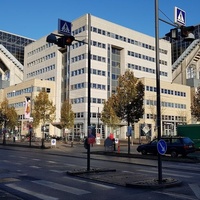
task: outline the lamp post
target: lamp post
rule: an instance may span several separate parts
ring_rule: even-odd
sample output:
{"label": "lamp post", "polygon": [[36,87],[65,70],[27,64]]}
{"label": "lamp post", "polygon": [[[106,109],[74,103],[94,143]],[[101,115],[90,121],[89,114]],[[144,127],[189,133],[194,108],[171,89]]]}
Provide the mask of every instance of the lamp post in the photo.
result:
{"label": "lamp post", "polygon": [[[91,110],[90,106],[91,102],[90,103],[91,99],[91,17],[89,13],[88,16],[88,117],[87,115],[88,121],[88,135],[89,137],[89,132],[90,122],[91,124],[90,120]],[[90,144],[88,144],[87,153],[87,171],[90,171]]]}
{"label": "lamp post", "polygon": [[[157,99],[157,122],[158,140],[162,139],[161,138],[161,112],[160,95],[160,72],[159,55],[159,12],[158,0],[155,0],[155,37],[156,55],[156,85],[157,91],[156,89]],[[159,183],[162,183],[162,163],[161,156],[158,152],[158,179]]]}

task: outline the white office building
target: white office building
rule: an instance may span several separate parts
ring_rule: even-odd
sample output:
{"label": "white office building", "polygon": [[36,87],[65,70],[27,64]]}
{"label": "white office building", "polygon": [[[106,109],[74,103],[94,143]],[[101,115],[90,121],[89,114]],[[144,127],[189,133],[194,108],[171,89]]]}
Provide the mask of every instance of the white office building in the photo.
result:
{"label": "white office building", "polygon": [[[46,43],[46,36],[25,47],[24,81],[37,78],[54,81],[56,82],[55,100],[57,111],[56,115],[57,117],[56,121],[60,120],[60,111],[61,103],[65,98],[70,98],[75,116],[74,134],[87,135],[87,133],[88,78],[88,44],[88,33],[91,33],[91,125],[100,126],[101,138],[106,138],[110,130],[106,128],[98,118],[98,113],[102,110],[104,101],[116,90],[118,76],[123,73],[128,69],[133,70],[136,77],[145,79],[145,77],[151,79],[151,84],[155,85],[154,81],[156,77],[155,38],[99,18],[86,14],[72,22],[72,34],[76,39],[70,47],[68,46],[66,51],[60,51],[57,45]],[[162,87],[165,88],[164,83],[173,90],[172,78],[171,55],[171,44],[165,40],[160,40],[160,78],[162,82]],[[126,138],[126,128],[122,127],[114,133],[120,138]],[[184,99],[186,103],[190,93],[187,85],[180,88],[180,95],[186,86],[186,93]],[[146,117],[149,113],[145,113],[144,118],[138,123],[145,123]],[[183,106],[184,112],[189,111],[189,106]],[[177,110],[170,114],[178,116]],[[138,137],[139,130],[135,130],[136,137]],[[88,30],[88,23],[90,23],[91,30]],[[55,128],[55,132],[60,133],[60,130]],[[167,101],[170,102],[171,95]],[[156,123],[150,121],[147,123]],[[147,108],[144,112],[148,112]],[[179,109],[174,107],[174,110]],[[154,91],[154,96],[156,95]]]}

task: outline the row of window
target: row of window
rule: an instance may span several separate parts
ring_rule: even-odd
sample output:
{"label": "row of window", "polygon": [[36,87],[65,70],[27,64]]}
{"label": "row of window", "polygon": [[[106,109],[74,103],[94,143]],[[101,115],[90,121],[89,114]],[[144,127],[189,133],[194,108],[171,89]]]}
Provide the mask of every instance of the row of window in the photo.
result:
{"label": "row of window", "polygon": [[36,49],[32,50],[33,51],[28,52],[27,56],[29,57],[38,53],[39,53],[47,48],[51,47],[53,44],[54,43],[46,43],[46,44],[41,46]]}
{"label": "row of window", "polygon": [[[178,91],[167,89],[161,88],[161,93],[166,94],[178,96],[186,97],[186,93],[184,92]],[[156,92],[157,91],[156,87],[151,86],[147,86],[145,87],[146,91]]]}
{"label": "row of window", "polygon": [[49,88],[42,87],[38,87],[30,86],[30,87],[22,89],[7,93],[7,98],[9,98],[21,95],[28,93],[30,94],[34,91],[36,90],[37,92],[44,91],[48,93],[52,92],[51,91],[51,89]]}
{"label": "row of window", "polygon": [[[128,51],[128,55],[134,57],[141,59],[147,60],[151,62],[155,62],[155,58],[145,55],[142,55],[142,54],[130,51]],[[158,62],[163,65],[166,65],[167,67],[167,61],[161,60]]]}
{"label": "row of window", "polygon": [[[91,74],[103,76],[106,76],[106,72],[103,70],[91,69]],[[71,75],[72,77],[75,76],[82,74],[86,73],[85,72],[85,68],[80,68],[82,69],[76,69],[78,70],[71,71]]]}
{"label": "row of window", "polygon": [[[151,73],[155,74],[156,72],[156,70],[151,68],[139,66],[140,65],[136,65],[128,63],[128,68],[131,69],[142,71],[149,73]],[[168,73],[163,71],[160,71],[160,75],[163,76],[167,77],[168,75]]]}
{"label": "row of window", "polygon": [[[73,104],[84,103],[86,102],[86,97],[79,97],[81,98],[76,98],[71,100],[72,105]],[[103,104],[105,101],[105,99],[97,98],[91,98],[91,103]]]}
{"label": "row of window", "polygon": [[28,67],[31,67],[45,61],[55,57],[56,53],[55,55],[55,52],[52,53],[47,55],[42,57],[42,58],[37,59],[27,64]]}
{"label": "row of window", "polygon": [[[74,113],[75,117],[75,119],[80,118],[86,118],[86,116],[84,116],[84,114],[87,115],[87,113],[79,112],[78,113]],[[98,118],[100,116],[99,113],[91,112],[90,117],[93,118]]]}
{"label": "row of window", "polygon": [[[76,56],[72,58],[71,59],[72,64],[73,63],[78,61],[83,60],[87,57],[86,56],[85,54],[81,54],[81,55]],[[101,62],[106,62],[106,58],[101,56],[95,55],[91,55],[91,59],[94,60]]]}
{"label": "row of window", "polygon": [[[71,90],[73,90],[85,88],[87,87],[87,84],[83,82],[82,83],[78,83],[73,85],[71,85]],[[106,90],[106,86],[102,84],[92,83],[91,84],[91,88],[94,89]]]}
{"label": "row of window", "polygon": [[[177,103],[167,102],[162,101],[161,104],[162,107],[177,108],[182,109],[186,109],[186,104],[181,104]],[[146,104],[152,106],[156,106],[157,104],[157,102],[153,100],[146,100]]]}
{"label": "row of window", "polygon": [[27,78],[33,77],[43,73],[46,73],[47,72],[55,69],[55,64],[49,66],[42,68],[41,68],[37,70],[27,74]]}
{"label": "row of window", "polygon": [[[91,27],[91,31],[96,33],[110,37],[121,41],[127,42],[131,44],[139,46],[144,48],[149,49],[154,51],[155,49],[155,47],[151,45],[144,43],[143,43],[139,41],[134,40],[129,38],[127,38],[123,36],[118,35],[114,33],[109,32],[95,27]],[[167,50],[161,49],[160,48],[160,53],[167,54]]]}
{"label": "row of window", "polygon": [[[179,116],[167,115],[162,115],[162,120],[174,121],[185,122],[186,122],[187,118],[186,120],[186,117],[182,116]],[[156,115],[152,114],[146,114],[146,118],[149,119],[156,119]]]}
{"label": "row of window", "polygon": [[10,97],[18,96],[24,94],[33,92],[33,87],[29,87],[27,88],[22,89],[18,90],[15,90],[17,91],[7,93],[7,98],[12,98]]}

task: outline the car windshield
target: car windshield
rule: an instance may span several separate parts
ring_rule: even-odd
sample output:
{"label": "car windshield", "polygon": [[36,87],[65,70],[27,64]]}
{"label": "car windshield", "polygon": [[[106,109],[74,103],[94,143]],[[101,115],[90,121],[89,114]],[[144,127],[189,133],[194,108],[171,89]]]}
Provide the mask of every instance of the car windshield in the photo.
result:
{"label": "car windshield", "polygon": [[190,138],[186,137],[187,138],[183,138],[184,143],[193,143],[193,142]]}

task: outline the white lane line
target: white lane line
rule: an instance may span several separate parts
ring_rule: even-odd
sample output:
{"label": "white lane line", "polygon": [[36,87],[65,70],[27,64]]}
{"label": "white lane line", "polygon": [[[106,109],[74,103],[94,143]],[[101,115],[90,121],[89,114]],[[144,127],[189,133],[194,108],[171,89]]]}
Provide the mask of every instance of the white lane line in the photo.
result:
{"label": "white lane line", "polygon": [[173,193],[169,192],[171,193],[163,192],[155,191],[155,193],[163,194],[166,195],[180,199],[191,200],[195,200],[195,198],[194,197],[181,194],[177,194]]}
{"label": "white lane line", "polygon": [[14,184],[6,184],[6,186],[19,191],[25,193],[36,197],[43,200],[58,200],[58,198],[56,198],[42,194],[37,193],[30,190],[28,190],[24,188],[18,186]]}
{"label": "white lane line", "polygon": [[50,172],[61,173],[65,173],[67,171],[57,170],[49,170]]}
{"label": "white lane line", "polygon": [[112,189],[116,189],[116,187],[105,185],[100,183],[90,182],[80,179],[68,177],[62,177],[65,178],[76,181],[89,184],[91,185],[95,185],[103,188]]}
{"label": "white lane line", "polygon": [[71,193],[77,195],[81,195],[91,193],[91,192],[84,190],[72,187],[59,184],[56,183],[43,180],[37,180],[35,181],[31,181],[34,183],[45,186],[50,188],[55,189],[66,192]]}
{"label": "white lane line", "polygon": [[30,168],[34,168],[38,169],[42,167],[36,166],[29,166]]}
{"label": "white lane line", "polygon": [[[161,174],[167,175],[179,177],[187,178],[191,178],[193,176],[182,175],[171,173],[163,173]],[[157,174],[159,172],[155,171],[143,170],[137,170],[140,172],[144,172]]]}
{"label": "white lane line", "polygon": [[196,184],[189,184],[190,187],[198,199],[200,199],[200,187]]}
{"label": "white lane line", "polygon": [[52,161],[46,161],[49,163],[56,163],[58,162]]}

